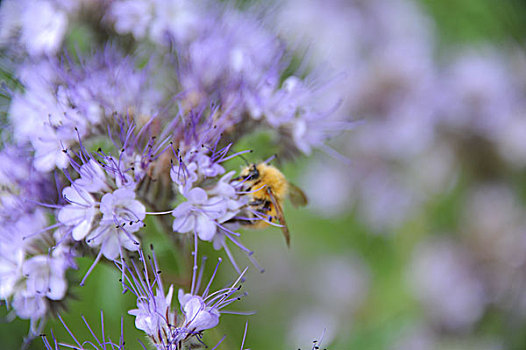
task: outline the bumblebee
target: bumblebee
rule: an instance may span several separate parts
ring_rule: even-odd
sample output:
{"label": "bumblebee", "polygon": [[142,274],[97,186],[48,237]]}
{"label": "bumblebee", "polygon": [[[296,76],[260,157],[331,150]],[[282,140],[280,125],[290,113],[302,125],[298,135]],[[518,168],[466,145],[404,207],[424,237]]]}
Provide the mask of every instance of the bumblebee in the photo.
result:
{"label": "bumblebee", "polygon": [[287,244],[290,248],[290,233],[283,214],[282,204],[288,195],[294,206],[303,206],[307,204],[307,200],[306,196],[300,188],[288,182],[283,174],[276,167],[263,163],[249,165],[241,171],[240,176],[234,179],[241,182],[241,191],[249,197],[247,212],[250,220],[244,220],[239,223],[251,228],[263,228],[269,225],[275,225],[280,226],[285,238]]}

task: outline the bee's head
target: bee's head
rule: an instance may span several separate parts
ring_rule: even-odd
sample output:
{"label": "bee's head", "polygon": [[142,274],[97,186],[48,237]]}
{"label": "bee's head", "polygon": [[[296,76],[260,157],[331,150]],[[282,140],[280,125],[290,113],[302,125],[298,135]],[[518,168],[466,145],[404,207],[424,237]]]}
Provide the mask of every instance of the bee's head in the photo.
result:
{"label": "bee's head", "polygon": [[259,178],[260,177],[260,173],[256,164],[254,162],[249,168],[249,170],[247,176],[246,175],[245,179],[250,180],[254,180]]}
{"label": "bee's head", "polygon": [[238,181],[242,180],[245,181],[258,179],[260,176],[260,172],[257,165],[255,163],[248,166],[242,170],[239,177],[234,178],[233,180]]}

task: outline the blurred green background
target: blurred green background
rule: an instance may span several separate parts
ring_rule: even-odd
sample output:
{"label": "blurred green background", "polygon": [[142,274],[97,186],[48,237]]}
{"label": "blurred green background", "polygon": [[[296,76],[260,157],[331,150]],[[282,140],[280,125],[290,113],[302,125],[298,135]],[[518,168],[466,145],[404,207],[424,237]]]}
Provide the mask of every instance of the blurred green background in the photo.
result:
{"label": "blurred green background", "polygon": [[[407,268],[416,245],[425,237],[447,233],[455,238],[459,223],[459,209],[463,204],[466,187],[475,176],[470,169],[460,168],[458,180],[452,190],[438,194],[424,204],[424,209],[388,234],[383,235],[373,234],[353,210],[325,219],[312,209],[296,209],[286,202],[285,213],[292,236],[292,246],[288,250],[279,230],[271,228],[259,231],[246,230],[243,235],[243,243],[255,251],[255,256],[265,269],[263,275],[251,268],[243,288],[250,294],[229,309],[243,311],[257,310],[254,316],[223,315],[219,328],[205,334],[205,342],[211,347],[226,333],[226,338],[219,349],[240,349],[245,322],[249,322],[245,347],[253,349],[311,349],[313,339],[320,339],[325,327],[327,341],[321,346],[333,350],[359,349],[363,350],[392,349],[408,330],[421,324],[425,310],[412,294],[408,285]],[[518,0],[497,1],[487,0],[439,1],[421,0],[423,7],[434,19],[439,37],[439,55],[462,46],[490,42],[497,44],[511,41],[522,47],[526,30],[526,3]],[[120,292],[119,274],[113,266],[99,264],[84,287],[74,286],[71,292],[74,297],[61,315],[78,339],[90,339],[90,335],[81,318],[82,314],[100,336],[100,310],[104,310],[105,332],[116,342],[120,334],[120,324],[122,316],[126,349],[140,349],[137,339],[147,342],[141,332],[135,329],[132,317],[125,312],[134,307],[134,297]],[[526,349],[526,322],[510,323],[510,316],[489,307],[471,331],[458,334],[447,332],[432,348],[449,349],[470,349],[491,348]],[[167,271],[165,284],[169,285],[170,274],[181,262],[170,240],[156,232],[152,222],[145,241],[153,243],[161,266]],[[28,329],[28,321],[17,319],[0,326],[1,349],[18,349]],[[227,258],[203,243],[199,252],[209,257],[208,272],[219,255],[225,258],[215,285],[218,289],[231,280],[234,272]],[[282,170],[292,182],[299,183],[311,159],[303,158],[293,163],[284,164]],[[265,159],[272,152],[271,140],[261,137],[244,142],[255,151],[253,160]],[[526,200],[526,178],[521,170],[508,179],[522,201]],[[73,343],[59,320],[50,320],[44,332],[49,335],[51,328],[58,340]],[[81,258],[76,277],[81,278],[91,263],[88,258]],[[240,266],[250,264],[244,255],[233,249]],[[43,349],[41,341],[36,338],[28,349]],[[350,262],[351,270],[339,269],[340,261]],[[295,324],[304,325],[303,332],[295,332]],[[333,284],[339,277],[344,285]],[[6,317],[7,311],[2,307],[1,316]],[[353,137],[351,132],[340,137]],[[497,345],[492,346],[494,339],[498,339]],[[241,165],[233,163],[233,170]],[[313,189],[306,187],[306,195]]]}

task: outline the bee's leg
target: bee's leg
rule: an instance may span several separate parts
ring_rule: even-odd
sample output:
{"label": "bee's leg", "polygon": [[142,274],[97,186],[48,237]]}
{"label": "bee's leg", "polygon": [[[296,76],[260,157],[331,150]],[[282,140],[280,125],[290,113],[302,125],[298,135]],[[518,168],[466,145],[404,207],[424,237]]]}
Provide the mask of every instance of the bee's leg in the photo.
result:
{"label": "bee's leg", "polygon": [[249,202],[248,201],[248,205],[253,206],[258,206],[258,207],[267,203],[266,202],[264,199],[256,199],[254,200],[253,200]]}
{"label": "bee's leg", "polygon": [[261,209],[265,211],[266,212],[270,211],[271,209],[271,207],[272,203],[270,201],[266,200],[265,200],[263,204]]}
{"label": "bee's leg", "polygon": [[264,205],[259,206],[258,209],[259,212],[266,217],[265,220],[267,220],[270,222],[272,222],[273,217],[270,215],[269,214],[272,208],[271,207],[272,203],[270,201],[266,200],[265,200],[263,204]]}

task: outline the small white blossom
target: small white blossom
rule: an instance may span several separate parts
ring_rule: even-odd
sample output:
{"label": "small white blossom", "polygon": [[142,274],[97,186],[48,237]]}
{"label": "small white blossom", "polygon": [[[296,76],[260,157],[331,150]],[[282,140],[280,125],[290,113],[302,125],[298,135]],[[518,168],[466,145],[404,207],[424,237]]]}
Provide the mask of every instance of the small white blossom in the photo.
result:
{"label": "small white blossom", "polygon": [[73,240],[79,241],[85,238],[92,229],[93,221],[98,211],[96,207],[97,203],[91,194],[79,186],[71,186],[65,188],[63,191],[64,198],[70,203],[61,209],[58,214],[58,221],[67,226],[74,226],[72,233]]}
{"label": "small white blossom", "polygon": [[35,294],[30,292],[26,290],[16,293],[13,299],[12,305],[17,314],[20,318],[33,320],[31,322],[35,322],[43,317],[48,309],[46,300],[45,300],[44,296]]}
{"label": "small white blossom", "polygon": [[[15,286],[22,276],[22,265],[24,261],[24,253],[22,249],[7,249],[7,245],[2,244],[2,248],[0,250],[0,300],[5,300],[12,295],[15,289]],[[6,249],[3,249],[5,245]]]}
{"label": "small white blossom", "polygon": [[151,336],[155,336],[160,329],[167,329],[169,324],[173,323],[174,316],[170,317],[172,319],[167,319],[167,315],[172,314],[171,310],[171,305],[173,293],[173,286],[170,286],[168,293],[165,296],[163,291],[158,288],[155,296],[140,298],[137,299],[137,309],[133,309],[127,312],[131,315],[136,317],[135,322],[136,328],[142,330]]}
{"label": "small white blossom", "polygon": [[197,295],[185,294],[180,288],[178,295],[179,302],[183,311],[183,315],[185,316],[185,320],[184,327],[192,332],[197,332],[215,327],[219,322],[220,313],[217,309],[206,305],[202,297]]}
{"label": "small white blossom", "polygon": [[139,241],[132,233],[137,231],[144,226],[142,221],[145,217],[145,209],[144,205],[135,199],[135,192],[126,188],[116,189],[113,193],[107,193],[102,197],[100,205],[100,210],[103,215],[98,227],[87,237],[86,241],[90,247],[94,247],[101,246],[102,255],[111,260],[115,259],[120,255],[121,247],[131,251],[135,251],[139,249]]}
{"label": "small white blossom", "polygon": [[217,229],[215,220],[221,218],[225,213],[224,201],[219,197],[209,197],[205,190],[196,187],[190,190],[186,195],[187,201],[182,203],[173,210],[172,214],[175,218],[173,224],[173,231],[182,233],[195,232],[201,240],[210,241],[214,236]]}
{"label": "small white blossom", "polygon": [[90,159],[87,163],[82,165],[79,172],[81,178],[75,180],[75,184],[89,192],[94,193],[101,191],[107,192],[109,189],[107,182],[106,175],[102,168],[94,159]]}
{"label": "small white blossom", "polygon": [[60,255],[56,256],[38,255],[25,261],[23,267],[23,273],[26,278],[26,289],[30,294],[41,295],[53,300],[61,300],[65,295],[67,288],[67,283],[65,277],[65,273],[67,266]]}

